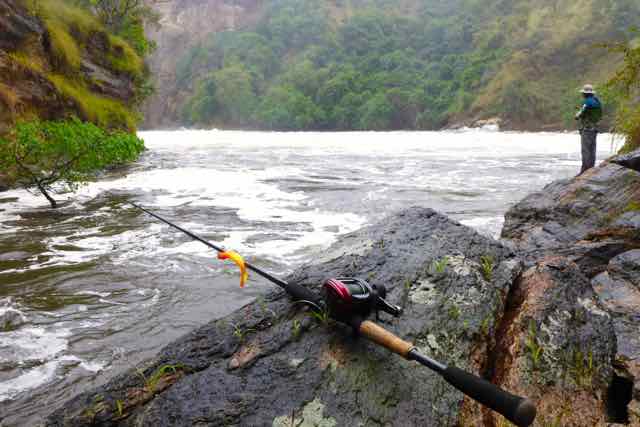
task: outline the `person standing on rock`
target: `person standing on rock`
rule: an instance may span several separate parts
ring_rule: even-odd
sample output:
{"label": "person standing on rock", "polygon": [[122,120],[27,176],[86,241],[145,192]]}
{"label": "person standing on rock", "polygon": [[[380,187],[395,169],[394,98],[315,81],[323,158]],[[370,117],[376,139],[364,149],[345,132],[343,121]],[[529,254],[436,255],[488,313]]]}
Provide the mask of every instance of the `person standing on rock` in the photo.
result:
{"label": "person standing on rock", "polygon": [[598,130],[598,123],[602,117],[602,106],[600,101],[596,96],[593,86],[589,84],[585,84],[581,91],[583,98],[583,103],[582,107],[574,117],[580,124],[579,129],[581,137],[581,144],[582,166],[580,174],[595,166],[596,156],[596,141]]}

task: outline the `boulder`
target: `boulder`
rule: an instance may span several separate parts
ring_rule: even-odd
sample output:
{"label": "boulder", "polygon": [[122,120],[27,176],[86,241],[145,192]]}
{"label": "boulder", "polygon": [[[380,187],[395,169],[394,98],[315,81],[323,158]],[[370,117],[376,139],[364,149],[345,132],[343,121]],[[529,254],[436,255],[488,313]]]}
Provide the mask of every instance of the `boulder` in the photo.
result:
{"label": "boulder", "polygon": [[612,409],[619,412],[618,417],[622,419],[626,419],[634,425],[640,425],[640,274],[640,250],[634,250],[618,255],[611,260],[606,271],[595,277],[592,281],[593,286],[606,310],[612,317],[617,343],[617,351],[615,356],[616,380],[611,391],[617,393],[616,400],[617,406],[612,405]]}
{"label": "boulder", "polygon": [[543,426],[588,426],[605,425],[608,420],[606,410],[608,389],[613,377],[612,361],[616,351],[616,339],[610,317],[598,304],[597,296],[592,288],[588,278],[583,275],[576,264],[564,257],[551,257],[541,260],[524,272],[514,285],[505,320],[497,334],[497,344],[493,351],[496,356],[494,363],[494,381],[503,387],[516,393],[528,395],[536,402],[539,416],[536,425]]}
{"label": "boulder", "polygon": [[[557,181],[519,202],[507,213],[502,235],[505,244],[517,251],[531,268],[539,269],[542,261],[548,270],[550,266],[545,260],[551,258],[562,261],[565,271],[572,262],[572,276],[565,279],[566,283],[581,288],[584,295],[579,298],[584,302],[587,294],[595,313],[599,310],[611,320],[611,330],[606,329],[604,319],[598,322],[602,325],[594,330],[611,353],[612,364],[596,361],[593,347],[581,349],[582,355],[589,354],[588,363],[578,366],[591,366],[600,370],[596,395],[603,410],[600,418],[583,402],[566,403],[567,410],[582,412],[585,417],[584,425],[601,424],[605,421],[640,425],[640,358],[640,284],[640,174],[638,170],[640,150],[627,155],[615,157],[571,180]],[[609,377],[609,385],[602,394],[602,385],[606,378],[605,371]],[[517,389],[520,379],[503,383]],[[525,304],[531,302],[532,296],[524,296]],[[518,379],[519,369],[512,369],[514,377]],[[525,310],[520,309],[517,316],[526,316]],[[571,309],[558,312],[573,315]],[[599,348],[600,356],[604,355],[605,348]],[[590,333],[585,339],[593,344]],[[532,273],[528,269],[522,280]],[[565,328],[574,328],[566,323]],[[509,365],[505,360],[503,368]]]}
{"label": "boulder", "polygon": [[571,180],[559,180],[548,185],[543,189],[530,195],[515,205],[507,212],[501,237],[520,253],[530,266],[545,256],[559,254],[567,256],[582,265],[584,271],[591,277],[604,270],[609,260],[620,253],[640,247],[640,234],[634,224],[631,214],[640,209],[640,172],[612,162],[604,163]]}
{"label": "boulder", "polygon": [[[353,334],[351,330],[319,316],[312,316],[301,304],[293,304],[281,289],[275,290],[226,318],[209,323],[169,345],[152,360],[115,378],[103,386],[79,395],[49,416],[46,425],[53,426],[119,425],[175,426],[180,425],[209,426],[234,425],[249,426],[291,426],[396,425],[400,426],[455,425],[483,416],[482,409],[429,370],[399,357]],[[502,323],[512,284],[521,272],[521,263],[501,244],[429,209],[412,208],[366,228],[343,237],[312,264],[299,269],[286,280],[302,284],[317,292],[326,277],[357,276],[388,287],[388,300],[404,307],[403,316],[397,320],[382,314],[381,324],[403,338],[414,342],[426,354],[491,378],[496,334]],[[581,295],[582,290],[576,289],[571,295]],[[607,352],[598,348],[597,357]]]}
{"label": "boulder", "polygon": [[629,153],[615,156],[609,161],[620,165],[640,172],[640,148]]}

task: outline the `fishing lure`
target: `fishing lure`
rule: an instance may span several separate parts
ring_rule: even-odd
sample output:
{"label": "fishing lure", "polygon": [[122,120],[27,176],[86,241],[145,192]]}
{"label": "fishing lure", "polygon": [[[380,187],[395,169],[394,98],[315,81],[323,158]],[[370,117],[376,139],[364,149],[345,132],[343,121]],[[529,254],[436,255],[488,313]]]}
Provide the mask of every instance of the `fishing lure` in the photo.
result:
{"label": "fishing lure", "polygon": [[232,261],[239,267],[241,275],[240,280],[240,287],[243,288],[245,283],[248,279],[248,273],[245,261],[241,255],[234,251],[224,251],[218,253],[218,259],[222,260],[226,260],[228,259]]}

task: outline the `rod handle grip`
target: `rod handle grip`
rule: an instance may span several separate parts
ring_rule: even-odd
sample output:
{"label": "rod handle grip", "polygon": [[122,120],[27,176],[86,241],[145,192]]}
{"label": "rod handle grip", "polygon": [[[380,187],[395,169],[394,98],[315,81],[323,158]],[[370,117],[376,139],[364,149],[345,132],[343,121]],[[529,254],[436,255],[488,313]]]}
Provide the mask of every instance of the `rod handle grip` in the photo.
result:
{"label": "rod handle grip", "polygon": [[358,327],[358,333],[372,341],[403,357],[408,359],[409,353],[414,347],[414,345],[401,339],[392,333],[370,321],[366,320],[361,322]]}
{"label": "rod handle grip", "polygon": [[313,292],[307,288],[301,285],[294,283],[287,283],[285,290],[290,296],[294,301],[308,301],[313,303],[319,307],[322,307],[323,303],[320,297]]}
{"label": "rod handle grip", "polygon": [[533,402],[529,399],[514,395],[479,377],[453,366],[449,366],[441,373],[446,381],[469,397],[501,414],[511,422],[520,427],[526,427],[532,424],[536,416],[536,408]]}

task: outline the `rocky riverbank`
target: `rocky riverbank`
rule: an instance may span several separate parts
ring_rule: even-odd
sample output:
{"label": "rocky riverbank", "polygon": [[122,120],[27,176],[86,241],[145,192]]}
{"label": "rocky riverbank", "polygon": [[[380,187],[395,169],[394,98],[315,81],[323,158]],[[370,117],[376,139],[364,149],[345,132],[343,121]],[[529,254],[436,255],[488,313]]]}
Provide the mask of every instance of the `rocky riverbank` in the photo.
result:
{"label": "rocky riverbank", "polygon": [[[317,291],[326,277],[352,275],[387,285],[391,302],[405,307],[401,319],[384,318],[383,325],[404,338],[415,342],[426,354],[473,371],[511,391],[535,399],[539,412],[537,425],[588,426],[621,423],[640,425],[640,382],[638,330],[640,315],[640,177],[637,168],[640,152],[609,161],[575,179],[553,183],[522,201],[508,212],[501,242],[494,241],[430,209],[412,208],[344,237],[315,262],[287,278]],[[112,425],[200,425],[338,426],[347,425],[506,425],[505,420],[466,398],[433,373],[354,336],[349,330],[309,315],[305,308],[293,304],[278,288],[226,318],[207,324],[166,347],[157,357],[98,388],[79,395],[47,418],[49,426]]]}

